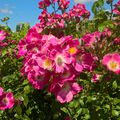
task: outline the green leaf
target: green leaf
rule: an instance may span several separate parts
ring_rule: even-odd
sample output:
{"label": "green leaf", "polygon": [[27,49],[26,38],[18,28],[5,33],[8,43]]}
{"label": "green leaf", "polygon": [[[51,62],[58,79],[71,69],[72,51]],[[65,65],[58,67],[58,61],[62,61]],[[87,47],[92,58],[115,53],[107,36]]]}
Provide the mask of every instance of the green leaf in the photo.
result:
{"label": "green leaf", "polygon": [[92,7],[92,11],[95,15],[97,13],[96,4],[95,2]]}
{"label": "green leaf", "polygon": [[110,109],[110,105],[107,104],[103,106],[105,107],[103,108]]}
{"label": "green leaf", "polygon": [[112,86],[115,90],[118,86],[116,81],[114,81],[112,85]]}
{"label": "green leaf", "polygon": [[76,108],[79,104],[78,100],[75,100],[71,102],[70,101],[69,106],[71,108]]}
{"label": "green leaf", "polygon": [[119,112],[116,110],[112,110],[112,115],[115,116],[119,116]]}
{"label": "green leaf", "polygon": [[24,87],[24,91],[26,94],[30,93],[30,86],[28,85]]}
{"label": "green leaf", "polygon": [[86,120],[90,119],[90,115],[89,114],[85,114],[85,118],[84,116],[85,120]]}
{"label": "green leaf", "polygon": [[62,110],[62,111],[66,113],[68,113],[68,109],[64,107],[60,109]]}
{"label": "green leaf", "polygon": [[89,113],[89,109],[87,108],[83,108],[82,110],[84,114],[88,114]]}
{"label": "green leaf", "polygon": [[26,112],[28,116],[30,113],[31,115],[31,108],[28,108]]}
{"label": "green leaf", "polygon": [[24,101],[23,102],[25,106],[26,108],[29,100],[27,96],[24,96]]}
{"label": "green leaf", "polygon": [[2,49],[2,56],[5,56],[7,54],[7,50],[6,49]]}
{"label": "green leaf", "polygon": [[76,111],[76,114],[79,115],[82,113],[82,108],[78,108]]}
{"label": "green leaf", "polygon": [[103,24],[99,24],[98,27],[98,29],[101,33],[103,31],[106,26]]}
{"label": "green leaf", "polygon": [[16,105],[15,111],[18,113],[16,114],[21,114],[22,112],[22,110],[19,104],[17,107]]}
{"label": "green leaf", "polygon": [[99,10],[101,10],[101,9],[104,4],[104,0],[99,0],[95,2],[94,3],[92,7],[92,12],[96,15]]}
{"label": "green leaf", "polygon": [[114,26],[112,21],[110,20],[106,20],[108,21],[105,21],[102,23],[98,25],[98,30],[101,32],[107,27],[113,28]]}
{"label": "green leaf", "polygon": [[115,105],[120,103],[120,99],[116,99],[118,98],[114,99],[113,101]]}

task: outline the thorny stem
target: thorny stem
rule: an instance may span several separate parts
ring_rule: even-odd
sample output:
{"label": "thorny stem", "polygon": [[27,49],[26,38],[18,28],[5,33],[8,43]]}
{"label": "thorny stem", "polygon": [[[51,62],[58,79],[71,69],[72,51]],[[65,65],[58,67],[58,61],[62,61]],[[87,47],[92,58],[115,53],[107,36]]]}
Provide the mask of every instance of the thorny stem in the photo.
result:
{"label": "thorny stem", "polygon": [[72,114],[68,107],[69,106],[66,107],[69,113],[70,118],[72,118]]}
{"label": "thorny stem", "polygon": [[55,14],[57,11],[55,8],[55,3],[53,3],[51,4]]}
{"label": "thorny stem", "polygon": [[111,11],[110,16],[110,20],[112,20],[113,10],[113,2],[111,2],[110,5]]}

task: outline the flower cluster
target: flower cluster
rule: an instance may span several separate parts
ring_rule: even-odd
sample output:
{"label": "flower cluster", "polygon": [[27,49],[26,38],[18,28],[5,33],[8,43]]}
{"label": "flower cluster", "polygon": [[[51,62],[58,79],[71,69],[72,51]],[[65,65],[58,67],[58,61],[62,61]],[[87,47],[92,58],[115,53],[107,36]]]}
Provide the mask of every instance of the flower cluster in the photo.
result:
{"label": "flower cluster", "polygon": [[47,7],[51,4],[50,0],[42,0],[44,1],[40,1],[39,4],[39,8],[43,9]]}
{"label": "flower cluster", "polygon": [[91,13],[87,10],[86,9],[85,5],[83,4],[79,4],[79,3],[73,6],[73,7],[69,12],[69,16],[72,17],[82,17],[80,16],[84,17],[89,18],[90,14]]}
{"label": "flower cluster", "polygon": [[116,38],[115,37],[114,42],[116,45],[120,45],[120,38]]}
{"label": "flower cluster", "polygon": [[93,47],[94,45],[95,44],[100,40],[101,32],[95,31],[97,32],[91,33],[89,33],[85,35],[80,39],[83,41],[84,41],[86,47],[87,46]]}
{"label": "flower cluster", "polygon": [[3,110],[12,108],[14,105],[14,98],[13,93],[9,92],[4,92],[2,87],[0,87],[0,110]]}
{"label": "flower cluster", "polygon": [[[81,17],[88,18],[90,14],[86,9],[84,5],[80,4],[75,5],[74,7],[67,12],[65,10],[69,6],[69,1],[55,0],[52,1],[48,0],[43,1],[39,2],[39,8],[43,9],[39,18],[40,22],[30,29],[24,39],[21,40],[18,45],[18,57],[23,57],[24,59],[23,66],[21,70],[22,75],[25,75],[34,88],[39,90],[46,89],[55,96],[58,101],[62,103],[69,102],[73,99],[74,95],[78,94],[83,88],[76,82],[82,72],[88,72],[92,74],[91,81],[95,83],[101,79],[101,74],[97,74],[94,70],[101,64],[101,59],[103,65],[107,66],[108,69],[118,74],[119,74],[120,70],[120,58],[119,54],[110,54],[103,56],[103,53],[97,53],[98,50],[104,49],[104,44],[107,44],[107,40],[111,36],[112,32],[107,28],[102,32],[96,31],[92,33],[87,33],[79,40],[85,43],[81,45],[78,38],[73,38],[73,36],[69,35],[66,36],[63,29],[67,27],[67,23],[73,21],[80,20]],[[57,2],[60,10],[61,9],[63,14],[57,14],[55,10],[54,13],[48,13],[47,7],[51,5],[55,5]],[[89,51],[89,47],[93,52]],[[103,61],[102,58],[103,57]]]}
{"label": "flower cluster", "polygon": [[80,53],[79,47],[79,43],[78,39],[73,39],[72,36],[68,36],[60,38],[58,38],[52,35],[41,35],[37,33],[34,30],[34,33],[31,29],[25,39],[20,41],[18,48],[19,48],[18,57],[22,57],[21,56],[25,57],[24,64],[24,65],[21,71],[24,75],[26,75],[30,83],[37,89],[42,89],[46,86],[48,86],[48,91],[54,94],[58,100],[62,103],[71,101],[72,100],[74,95],[78,93],[82,90],[82,87],[80,86],[76,83],[76,79],[78,76],[83,70],[85,68],[89,67],[89,64],[91,67],[93,62],[92,60],[91,63],[86,62],[85,57],[88,55],[93,61],[92,56],[85,53],[83,56],[78,56],[78,53]]}
{"label": "flower cluster", "polygon": [[61,10],[62,8],[63,12],[65,10],[69,7],[70,1],[68,0],[58,0],[58,4]]}
{"label": "flower cluster", "polygon": [[[96,44],[99,44],[99,46],[101,42],[106,41],[107,38],[111,37],[112,31],[111,33],[111,29],[110,31],[107,27],[103,32],[96,31],[92,33],[88,33],[84,35],[81,39],[84,43],[84,46],[87,47],[93,47],[91,48],[95,47]],[[101,43],[101,45],[102,45],[102,44]]]}
{"label": "flower cluster", "polygon": [[116,74],[120,74],[120,54],[116,53],[110,53],[108,54],[107,54],[104,56],[102,61],[103,65],[107,66],[107,68],[111,71],[115,72]]}
{"label": "flower cluster", "polygon": [[[81,39],[84,43],[84,46],[88,48],[88,47],[92,48],[97,51],[96,49],[100,49],[98,50],[104,49],[104,44],[108,44],[107,41],[108,38],[111,37],[112,32],[108,29],[106,29],[102,32],[98,32],[98,31],[91,33],[89,33],[83,36]],[[107,54],[103,57],[102,62],[103,65],[107,66],[107,68],[111,71],[115,72],[116,74],[120,74],[120,55],[117,53],[110,53],[108,54]],[[115,38],[114,41],[111,42],[111,43],[119,45],[119,38]],[[99,76],[100,75],[93,75],[92,81],[95,82]],[[97,57],[96,59],[98,59]]]}
{"label": "flower cluster", "polygon": [[120,0],[117,2],[118,3],[114,5],[115,7],[113,10],[114,13],[118,15],[120,15]]}
{"label": "flower cluster", "polygon": [[45,10],[43,11],[42,12],[38,19],[40,20],[40,27],[45,29],[47,27],[51,26],[51,28],[55,28],[57,27],[60,28],[58,27],[63,28],[64,26],[64,21],[62,17],[62,15],[58,14],[51,14],[49,13]]}
{"label": "flower cluster", "polygon": [[[73,8],[67,11],[65,10],[68,8],[70,1],[66,0],[51,0],[53,1],[47,0],[43,0],[45,1],[40,1],[39,4],[39,8],[43,9],[41,13],[38,18],[40,21],[40,23],[37,23],[34,27],[40,31],[38,32],[43,32],[43,33],[47,31],[47,34],[50,34],[52,32],[52,34],[56,35],[56,33],[54,33],[57,28],[57,37],[60,37],[64,35],[64,32],[62,30],[63,28],[67,27],[67,22],[72,22],[73,20],[77,21],[81,19],[79,18],[89,18],[90,14],[90,13],[87,9],[86,11],[85,5],[81,4],[77,4],[73,6]],[[47,6],[48,7],[51,5],[53,7],[54,11],[53,13],[49,13],[47,10]],[[55,9],[55,6],[57,2],[58,4],[58,8]],[[61,10],[62,14],[59,14],[58,10]],[[60,29],[61,28],[61,31]],[[52,31],[51,30],[52,28]]]}
{"label": "flower cluster", "polygon": [[94,83],[99,82],[101,75],[99,74],[93,74],[91,81]]}
{"label": "flower cluster", "polygon": [[54,4],[57,3],[58,3],[59,9],[65,10],[66,9],[69,7],[70,1],[68,0],[42,0],[44,1],[40,1],[39,4],[39,8],[41,9],[45,9],[51,5],[52,4],[56,5]]}
{"label": "flower cluster", "polygon": [[6,46],[8,44],[5,42],[4,41],[8,34],[4,31],[2,30],[0,30],[0,47]]}

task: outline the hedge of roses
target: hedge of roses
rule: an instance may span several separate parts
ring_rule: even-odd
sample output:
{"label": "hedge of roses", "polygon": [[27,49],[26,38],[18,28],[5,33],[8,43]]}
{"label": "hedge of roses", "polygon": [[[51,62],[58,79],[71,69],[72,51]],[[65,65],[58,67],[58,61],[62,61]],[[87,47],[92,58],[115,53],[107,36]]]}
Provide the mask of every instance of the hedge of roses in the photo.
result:
{"label": "hedge of roses", "polygon": [[[104,120],[120,120],[120,111],[120,28],[120,0],[115,4],[113,4],[113,0],[106,0],[108,1],[101,0],[95,1],[92,7],[92,11],[94,14],[93,19],[90,15],[90,12],[86,9],[85,5],[79,3],[70,8],[70,0],[41,0],[38,5],[41,10],[41,12],[38,18],[39,22],[32,27],[27,24],[16,25],[16,32],[14,32],[7,26],[0,25],[0,97],[0,119],[3,120],[53,120],[97,120],[95,119]],[[111,10],[107,12],[104,8],[104,4],[110,5]],[[53,8],[53,12],[49,12],[49,8]]]}

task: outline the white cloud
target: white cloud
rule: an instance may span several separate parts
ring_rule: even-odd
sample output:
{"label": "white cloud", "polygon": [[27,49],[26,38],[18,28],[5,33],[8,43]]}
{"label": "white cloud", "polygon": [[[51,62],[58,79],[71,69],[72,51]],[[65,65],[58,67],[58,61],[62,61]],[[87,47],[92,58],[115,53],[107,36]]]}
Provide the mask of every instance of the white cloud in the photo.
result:
{"label": "white cloud", "polygon": [[97,0],[74,0],[76,4],[77,3],[81,3],[92,2],[99,1]]}
{"label": "white cloud", "polygon": [[84,3],[92,1],[90,0],[74,0],[76,4],[77,3]]}
{"label": "white cloud", "polygon": [[13,14],[13,11],[11,9],[5,8],[0,8],[0,13],[5,14]]}

